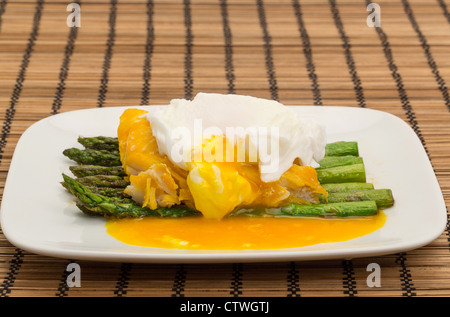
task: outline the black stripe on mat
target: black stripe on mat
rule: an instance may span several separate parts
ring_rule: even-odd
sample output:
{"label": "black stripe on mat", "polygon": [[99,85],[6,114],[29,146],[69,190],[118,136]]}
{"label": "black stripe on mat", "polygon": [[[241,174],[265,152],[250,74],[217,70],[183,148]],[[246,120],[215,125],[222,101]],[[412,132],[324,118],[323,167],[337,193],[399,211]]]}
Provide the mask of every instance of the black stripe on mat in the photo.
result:
{"label": "black stripe on mat", "polygon": [[[306,67],[308,72],[308,76],[311,81],[314,104],[319,106],[323,105],[322,100],[320,87],[318,83],[318,77],[315,70],[315,66],[313,61],[312,50],[309,35],[306,29],[303,19],[303,15],[300,3],[298,0],[292,0],[292,4],[297,21],[299,31],[302,42],[303,47],[303,51],[306,61]],[[290,267],[287,278],[287,285],[288,297],[300,297],[301,293],[299,277],[299,271],[296,266],[296,262],[291,262]]]}
{"label": "black stripe on mat", "polygon": [[[400,100],[404,111],[408,120],[409,124],[420,140],[429,158],[429,154],[424,137],[423,137],[419,126],[416,117],[414,110],[410,103],[406,90],[404,86],[401,74],[398,72],[398,68],[394,60],[390,43],[386,34],[381,27],[376,27],[374,28],[377,33],[381,42],[386,59],[393,78],[395,82]],[[401,265],[400,274],[400,278],[402,287],[403,295],[407,296],[411,296],[415,295],[414,290],[414,285],[412,280],[412,276],[406,266],[406,253],[400,253],[396,255],[398,256],[395,262]],[[371,0],[366,0],[367,4],[371,4]]]}
{"label": "black stripe on mat", "polygon": [[[67,284],[67,278],[71,272],[66,269],[65,269],[61,277],[60,282],[58,285],[57,291],[55,295],[58,297],[67,297],[68,295],[69,287]],[[66,267],[67,268],[70,263],[75,263],[74,260],[69,260],[69,261]]]}
{"label": "black stripe on mat", "polygon": [[36,41],[39,33],[39,27],[44,0],[38,0],[33,20],[33,25],[32,29],[22,60],[19,72],[10,100],[10,105],[5,114],[5,120],[2,127],[0,139],[0,161],[3,159],[4,149],[5,148],[10,131],[13,118],[15,114],[15,107],[19,100],[23,88],[23,84],[25,80],[27,70],[34,47]]}
{"label": "black stripe on mat", "polygon": [[[68,36],[67,43],[65,48],[63,61],[60,68],[59,79],[60,80],[57,87],[52,105],[52,115],[57,114],[60,110],[64,94],[65,88],[65,82],[68,76],[69,68],[71,57],[73,53],[78,32],[78,27],[71,27]],[[69,291],[69,287],[67,285],[66,280],[69,273],[65,270],[63,273],[55,295],[58,297],[63,297],[67,296],[67,292]],[[71,259],[68,263],[69,264],[74,262]]]}
{"label": "black stripe on mat", "polygon": [[120,268],[120,272],[119,277],[117,281],[116,286],[114,293],[117,297],[122,297],[126,295],[128,286],[129,285],[131,268],[132,268],[132,264],[130,263],[122,263]]}
{"label": "black stripe on mat", "polygon": [[287,297],[300,297],[299,275],[299,271],[296,266],[296,262],[290,262],[290,267],[288,271],[287,282],[288,285],[287,290],[288,292]]}
{"label": "black stripe on mat", "polygon": [[[351,49],[351,45],[350,40],[346,33],[335,0],[329,0],[329,2],[335,25],[339,32],[344,50],[346,61],[353,83],[357,102],[360,107],[366,107],[362,84],[356,69],[356,67]],[[357,295],[356,282],[353,269],[353,264],[351,260],[346,260],[342,262],[343,270],[343,283],[344,293],[350,297]]]}
{"label": "black stripe on mat", "polygon": [[[16,83],[13,90],[10,100],[10,105],[5,114],[5,120],[2,127],[0,141],[0,161],[2,161],[5,147],[7,143],[7,139],[10,133],[12,121],[15,114],[15,107],[18,102],[19,101],[25,79],[28,66],[31,58],[35,43],[39,34],[39,28],[44,2],[43,0],[38,0],[35,9],[32,28],[22,60],[20,67],[19,73],[16,79]],[[0,286],[0,297],[7,297],[11,291],[11,287],[13,287],[17,273],[19,270],[23,261],[24,253],[20,248],[16,248],[6,276]]]}
{"label": "black stripe on mat", "polygon": [[191,11],[190,4],[190,0],[184,0],[184,14],[185,36],[185,59],[184,63],[185,69],[185,77],[184,81],[185,85],[185,99],[190,100],[193,96],[193,84],[192,65],[193,67],[192,58],[193,41],[194,37],[192,31]]}
{"label": "black stripe on mat", "polygon": [[344,270],[343,274],[344,276],[343,280],[344,294],[348,295],[349,297],[353,297],[357,295],[356,282],[355,278],[355,274],[352,261],[348,260],[344,260],[342,263]]}
{"label": "black stripe on mat", "polygon": [[234,297],[238,297],[242,295],[242,263],[233,263],[233,268],[230,291],[230,295]]}
{"label": "black stripe on mat", "polygon": [[243,294],[242,293],[243,283],[243,265],[240,263],[233,263],[232,268],[232,277],[230,293],[228,293],[234,297],[238,297]]}
{"label": "black stripe on mat", "polygon": [[[412,106],[411,105],[403,82],[401,74],[398,72],[398,68],[394,60],[390,43],[386,34],[381,27],[374,27],[377,33],[383,47],[383,51],[385,55],[392,76],[395,82],[402,107],[405,112],[406,116],[411,127],[418,137],[422,144],[429,157],[429,154],[425,140],[423,136],[416,118],[416,116]],[[367,3],[371,3],[368,0]]]}
{"label": "black stripe on mat", "polygon": [[142,92],[141,105],[148,105],[149,103],[150,88],[151,72],[151,61],[153,53],[154,48],[153,44],[154,40],[154,33],[153,18],[154,10],[153,12],[154,5],[152,0],[148,0],[147,3],[147,34],[145,50],[145,56],[143,70],[143,78],[144,84],[143,82]]}
{"label": "black stripe on mat", "polygon": [[[69,68],[72,54],[73,54],[78,33],[78,27],[70,27],[68,35],[67,41],[64,52],[64,57],[60,69],[59,78],[59,82],[57,87],[52,105],[52,115],[57,114],[60,110],[62,103],[64,95],[65,87],[66,80],[69,72]],[[59,284],[55,296],[60,297],[66,297],[68,294],[69,288],[67,284],[67,278],[69,274],[68,270],[64,270]],[[69,260],[67,265],[74,262],[73,260]],[[80,4],[80,1],[76,1],[76,3]]]}
{"label": "black stripe on mat", "polygon": [[298,26],[303,46],[303,51],[306,61],[306,67],[308,72],[308,76],[311,81],[314,105],[323,105],[322,100],[321,94],[318,82],[318,77],[316,73],[312,55],[312,50],[309,36],[304,23],[303,19],[303,15],[300,4],[298,0],[292,0],[292,3],[297,21]]}
{"label": "black stripe on mat", "polygon": [[365,97],[359,76],[357,72],[353,56],[351,50],[351,46],[350,41],[345,31],[335,0],[329,0],[329,2],[334,21],[339,33],[343,44],[342,45],[344,49],[346,61],[354,86],[355,94],[356,92],[356,98],[360,107],[366,107]]}
{"label": "black stripe on mat", "polygon": [[445,0],[437,0],[440,7],[442,8],[443,12],[444,15],[449,23],[450,23],[450,13],[446,4],[444,1]]}
{"label": "black stripe on mat", "polygon": [[447,237],[447,241],[449,245],[449,251],[450,249],[450,215],[447,208],[446,207],[447,215],[447,222],[446,229]]}
{"label": "black stripe on mat", "polygon": [[116,20],[117,4],[117,0],[111,0],[110,2],[109,25],[109,29],[108,38],[106,43],[106,47],[102,69],[102,73],[97,104],[98,107],[103,107],[108,89],[109,74],[115,41],[115,34],[116,36],[115,28]]}
{"label": "black stripe on mat", "polygon": [[187,273],[185,269],[183,264],[180,264],[175,274],[174,281],[172,288],[172,293],[171,297],[184,297],[184,291],[186,280],[186,275]]}
{"label": "black stripe on mat", "polygon": [[0,31],[1,33],[2,21],[2,17],[6,9],[7,1],[8,0],[1,0],[0,3]]}
{"label": "black stripe on mat", "polygon": [[273,60],[272,54],[272,50],[271,37],[269,33],[267,24],[265,10],[263,0],[257,0],[257,7],[259,20],[261,28],[263,33],[264,46],[266,69],[271,94],[271,98],[279,102],[278,89],[275,70]]}
{"label": "black stripe on mat", "polygon": [[65,85],[69,70],[70,60],[73,53],[78,32],[78,27],[71,27],[69,33],[67,43],[65,49],[64,58],[62,64],[60,68],[59,78],[59,82],[57,87],[52,105],[52,114],[57,114],[60,110],[65,89]]}
{"label": "black stripe on mat", "polygon": [[16,279],[16,276],[23,262],[24,254],[23,250],[19,249],[21,248],[16,248],[15,250],[15,254],[14,254],[9,267],[8,272],[1,285],[0,286],[0,297],[8,297],[10,293]]}
{"label": "black stripe on mat", "polygon": [[[184,0],[184,15],[185,37],[185,59],[184,63],[185,71],[185,80],[184,78],[185,85],[184,89],[185,93],[184,99],[191,100],[193,96],[193,87],[192,64],[192,57],[193,39],[191,15],[190,0]],[[186,279],[186,271],[183,264],[180,264],[175,274],[174,281],[172,289],[173,292],[171,296],[174,297],[184,297],[184,293],[183,295]]]}
{"label": "black stripe on mat", "polygon": [[441,76],[436,63],[432,54],[431,49],[424,34],[422,32],[414,16],[412,8],[407,0],[402,0],[403,6],[404,6],[404,10],[408,17],[410,22],[420,41],[423,50],[427,60],[429,66],[433,74],[438,85],[438,89],[440,90],[444,100],[445,104],[450,112],[450,98],[446,84],[446,83],[442,76]]}
{"label": "black stripe on mat", "polygon": [[222,20],[223,26],[223,30],[225,45],[225,64],[226,78],[228,82],[228,94],[235,94],[235,86],[234,82],[235,78],[234,72],[233,59],[232,35],[231,29],[229,24],[228,13],[227,0],[221,0],[220,3]]}
{"label": "black stripe on mat", "polygon": [[400,277],[403,294],[402,295],[404,296],[411,297],[416,295],[415,290],[416,290],[413,283],[412,282],[412,278],[410,270],[407,268],[406,263],[406,253],[399,253],[397,258],[396,258],[395,262],[400,265]]}

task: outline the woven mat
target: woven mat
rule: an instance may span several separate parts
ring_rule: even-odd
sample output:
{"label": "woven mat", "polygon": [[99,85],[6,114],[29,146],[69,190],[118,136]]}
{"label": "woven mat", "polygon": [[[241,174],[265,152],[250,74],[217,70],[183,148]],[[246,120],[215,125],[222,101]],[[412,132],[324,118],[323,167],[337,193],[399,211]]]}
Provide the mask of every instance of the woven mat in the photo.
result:
{"label": "woven mat", "polygon": [[[254,0],[187,0],[81,1],[81,27],[69,28],[66,23],[68,1],[16,1],[0,0],[0,185],[2,190],[16,144],[21,134],[34,122],[57,113],[86,108],[146,104],[166,104],[174,97],[190,98],[200,91],[245,94],[277,100],[287,105],[297,104],[364,107],[386,111],[403,119],[414,129],[428,152],[448,206],[450,202],[450,99],[448,91],[450,80],[450,4],[442,0],[381,0],[381,27],[367,27],[367,2],[360,0]],[[361,259],[279,263],[181,264],[139,264],[78,261],[82,274],[81,287],[68,287],[66,280],[69,261],[30,253],[11,245],[0,231],[0,297],[38,296],[150,296],[270,296],[275,297],[304,296],[368,297],[377,296],[450,296],[450,254],[448,227],[441,236],[427,246],[404,253]],[[375,262],[381,266],[381,287],[369,287],[366,282],[368,264]]]}

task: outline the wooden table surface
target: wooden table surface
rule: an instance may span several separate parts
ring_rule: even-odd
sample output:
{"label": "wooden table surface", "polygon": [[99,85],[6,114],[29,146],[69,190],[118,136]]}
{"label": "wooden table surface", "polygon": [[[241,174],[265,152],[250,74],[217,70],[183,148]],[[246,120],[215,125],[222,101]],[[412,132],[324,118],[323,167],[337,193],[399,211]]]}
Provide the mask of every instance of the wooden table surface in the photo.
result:
{"label": "wooden table surface", "polygon": [[[369,27],[366,22],[368,2],[361,0],[183,0],[110,0],[80,1],[81,27],[68,27],[66,7],[70,1],[0,0],[0,184],[2,193],[14,150],[19,138],[28,127],[39,120],[56,114],[80,109],[148,104],[155,105],[167,104],[173,98],[192,98],[198,92],[211,92],[245,94],[277,100],[287,105],[348,106],[381,110],[400,117],[414,130],[428,153],[448,207],[450,200],[450,99],[448,88],[450,81],[450,2],[446,0],[380,0],[381,27]],[[271,297],[312,296],[357,297],[450,296],[450,246],[448,225],[442,234],[428,245],[408,252],[360,259],[270,263],[167,264],[112,263],[88,261],[76,261],[81,267],[81,287],[69,287],[66,282],[69,259],[53,258],[29,252],[12,245],[0,230],[0,297],[7,297],[78,297],[156,296],[169,297]],[[381,287],[368,287],[366,280],[368,263],[378,263],[381,268]]]}

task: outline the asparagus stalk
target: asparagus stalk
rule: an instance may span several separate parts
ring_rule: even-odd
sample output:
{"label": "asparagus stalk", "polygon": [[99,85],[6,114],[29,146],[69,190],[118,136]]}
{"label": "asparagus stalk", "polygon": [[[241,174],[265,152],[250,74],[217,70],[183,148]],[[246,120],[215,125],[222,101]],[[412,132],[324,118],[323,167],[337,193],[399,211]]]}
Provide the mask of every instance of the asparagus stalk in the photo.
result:
{"label": "asparagus stalk", "polygon": [[323,159],[319,161],[319,165],[320,165],[319,169],[328,168],[332,167],[348,165],[364,163],[362,157],[350,155],[345,155],[347,156],[327,156],[323,158]]}
{"label": "asparagus stalk", "polygon": [[[105,196],[113,198],[122,199],[126,198],[127,199],[131,199],[131,197],[124,192],[124,188],[120,188],[102,187],[90,186],[82,185],[84,186],[88,189],[94,193]],[[68,184],[64,181],[60,183],[67,189],[69,189]]]}
{"label": "asparagus stalk", "polygon": [[80,204],[77,205],[80,210],[87,214],[115,218],[130,218],[153,217],[176,218],[195,216],[199,216],[202,214],[195,210],[191,209],[184,205],[177,205],[170,207],[160,207],[154,210],[146,207],[139,206],[131,202],[123,203],[113,201],[111,202],[103,202],[96,205]]}
{"label": "asparagus stalk", "polygon": [[80,200],[80,204],[81,203],[94,206],[98,204],[103,202],[120,201],[120,199],[116,197],[108,197],[94,193],[93,191],[86,186],[82,184],[77,180],[70,177],[62,173],[63,179],[62,185],[76,197]]}
{"label": "asparagus stalk", "polygon": [[113,151],[118,151],[119,146],[118,145],[118,139],[113,137],[97,136],[99,137],[80,137],[78,138],[78,142],[83,145],[86,149],[102,150]]}
{"label": "asparagus stalk", "polygon": [[132,199],[129,195],[124,192],[124,188],[101,187],[92,186],[85,186],[93,192],[101,195],[109,197],[125,198]]}
{"label": "asparagus stalk", "polygon": [[96,175],[94,176],[87,176],[79,178],[77,180],[80,184],[90,186],[103,187],[120,188],[124,188],[129,185],[129,182],[127,181],[123,178],[119,176],[111,175]]}
{"label": "asparagus stalk", "polygon": [[375,201],[379,208],[385,208],[390,207],[394,204],[394,200],[391,189],[374,189],[372,190],[364,190],[360,191],[348,192],[330,193],[328,196],[328,200],[327,202],[322,194],[319,199],[321,203],[336,203],[341,202],[364,201]]}
{"label": "asparagus stalk", "polygon": [[355,164],[351,165],[347,165],[327,168],[321,169],[317,169],[317,173],[318,179],[321,184],[336,183],[356,182],[365,183],[366,181],[366,176],[364,164]]}
{"label": "asparagus stalk", "polygon": [[248,217],[281,217],[285,216],[300,217],[338,217],[361,216],[368,216],[378,214],[378,208],[375,201],[359,201],[357,202],[323,203],[319,204],[312,204],[304,205],[295,203],[291,203],[285,206],[273,208],[248,208],[250,209],[242,208],[234,211],[228,216],[231,217],[245,216]]}
{"label": "asparagus stalk", "polygon": [[106,150],[100,150],[86,149],[84,150],[76,148],[70,148],[63,151],[63,154],[70,159],[80,164],[87,165],[113,166],[121,166],[120,156],[118,152],[116,151],[111,152]]}
{"label": "asparagus stalk", "polygon": [[325,147],[325,156],[347,156],[345,155],[359,156],[358,143],[353,141],[338,141],[340,142],[328,143]]}
{"label": "asparagus stalk", "polygon": [[371,183],[352,183],[348,182],[350,183],[334,183],[322,184],[322,186],[328,193],[347,192],[365,190],[369,190],[374,189],[374,185]]}
{"label": "asparagus stalk", "polygon": [[142,207],[130,200],[104,196],[93,192],[88,187],[81,184],[76,180],[64,174],[63,173],[64,185],[78,200],[77,205],[80,210],[88,214],[95,215],[121,218],[132,217],[134,218],[148,216],[171,217],[180,217],[200,215],[198,211],[189,208],[183,205],[179,205],[168,208],[164,207],[161,207],[154,210],[146,207]]}
{"label": "asparagus stalk", "polygon": [[93,207],[89,208],[82,203],[81,202],[77,202],[76,205],[79,209],[80,210],[85,214],[91,216],[97,216],[103,214],[103,211],[98,208],[96,209]]}
{"label": "asparagus stalk", "polygon": [[378,207],[375,201],[356,201],[352,202],[344,202],[320,204],[308,205],[303,205],[292,203],[288,205],[280,208],[281,213],[286,215],[295,216],[304,216],[306,217],[311,216],[315,217],[322,216],[334,216],[338,217],[361,216],[367,216],[374,215],[378,213]]}
{"label": "asparagus stalk", "polygon": [[122,167],[123,166],[107,166],[87,165],[75,165],[69,167],[70,171],[77,177],[93,176],[100,175],[107,175],[122,176],[122,177],[126,176],[126,174]]}

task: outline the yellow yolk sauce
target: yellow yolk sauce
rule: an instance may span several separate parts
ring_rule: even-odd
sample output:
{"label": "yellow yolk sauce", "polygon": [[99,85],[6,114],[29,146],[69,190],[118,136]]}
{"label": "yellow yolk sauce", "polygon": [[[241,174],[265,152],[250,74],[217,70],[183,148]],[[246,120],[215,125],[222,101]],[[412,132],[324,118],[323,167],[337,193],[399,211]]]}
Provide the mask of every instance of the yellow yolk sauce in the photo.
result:
{"label": "yellow yolk sauce", "polygon": [[164,218],[148,217],[136,219],[124,219],[108,220],[106,226],[108,234],[120,241],[130,245],[169,249],[198,250],[255,250],[293,248],[308,246],[321,243],[329,243],[346,241],[372,233],[383,226],[387,216],[381,211],[377,215],[364,217],[337,219],[304,218],[282,217],[232,217],[219,220],[200,217],[174,218]]}

